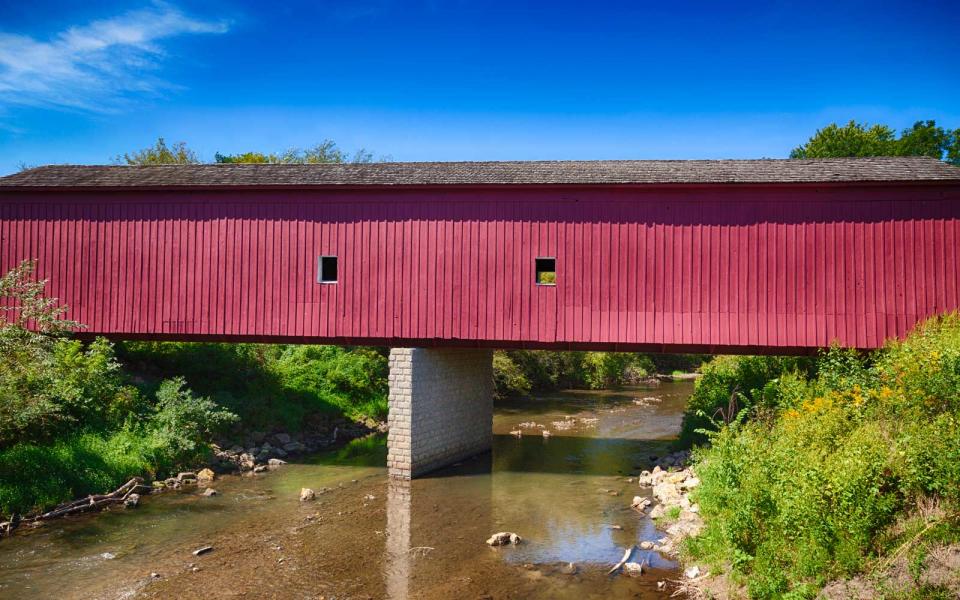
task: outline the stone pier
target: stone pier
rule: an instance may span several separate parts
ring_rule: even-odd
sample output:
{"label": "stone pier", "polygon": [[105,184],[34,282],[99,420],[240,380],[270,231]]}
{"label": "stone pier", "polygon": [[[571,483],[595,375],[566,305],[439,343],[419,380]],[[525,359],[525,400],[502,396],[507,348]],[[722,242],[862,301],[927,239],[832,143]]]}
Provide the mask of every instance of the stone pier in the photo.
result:
{"label": "stone pier", "polygon": [[492,441],[493,382],[492,377],[492,351],[484,349],[442,348],[393,348],[390,353],[389,400],[388,469],[392,478],[409,479],[490,449]]}

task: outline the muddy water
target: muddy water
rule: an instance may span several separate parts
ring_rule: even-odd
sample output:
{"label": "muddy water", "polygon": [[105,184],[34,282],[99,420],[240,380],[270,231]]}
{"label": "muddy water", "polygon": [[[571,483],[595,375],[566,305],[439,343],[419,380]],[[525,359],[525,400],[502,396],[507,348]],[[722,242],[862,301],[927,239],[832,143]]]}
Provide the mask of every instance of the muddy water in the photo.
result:
{"label": "muddy water", "polygon": [[[649,465],[649,456],[662,454],[679,427],[680,415],[691,384],[674,382],[654,389],[633,389],[616,392],[570,392],[497,406],[494,422],[494,452],[404,485],[387,479],[383,438],[360,439],[344,449],[262,475],[224,478],[214,484],[220,495],[206,499],[194,491],[149,497],[139,509],[58,522],[40,530],[0,542],[0,598],[354,598],[661,598],[669,595],[656,590],[656,581],[674,577],[676,565],[653,552],[638,552],[652,568],[640,579],[605,575],[629,545],[661,537],[649,520],[629,509],[630,499],[642,491],[627,479]],[[492,532],[515,531],[526,541],[518,547],[488,548],[483,542]],[[328,489],[313,503],[298,502],[299,488]],[[214,550],[197,558],[191,551],[210,544]]]}

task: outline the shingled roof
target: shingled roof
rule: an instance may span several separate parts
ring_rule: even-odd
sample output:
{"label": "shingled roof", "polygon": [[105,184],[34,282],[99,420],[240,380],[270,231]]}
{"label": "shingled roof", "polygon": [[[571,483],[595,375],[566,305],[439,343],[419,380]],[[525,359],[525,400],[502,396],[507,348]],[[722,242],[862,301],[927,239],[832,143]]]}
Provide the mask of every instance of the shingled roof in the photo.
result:
{"label": "shingled roof", "polygon": [[508,162],[390,162],[362,164],[222,164],[139,166],[90,166],[56,165],[30,169],[0,179],[0,189],[95,188],[126,188],[286,187],[371,186],[546,185],[719,184],[934,182],[960,182],[960,168],[926,157],[876,157],[872,158],[721,160],[526,161]]}

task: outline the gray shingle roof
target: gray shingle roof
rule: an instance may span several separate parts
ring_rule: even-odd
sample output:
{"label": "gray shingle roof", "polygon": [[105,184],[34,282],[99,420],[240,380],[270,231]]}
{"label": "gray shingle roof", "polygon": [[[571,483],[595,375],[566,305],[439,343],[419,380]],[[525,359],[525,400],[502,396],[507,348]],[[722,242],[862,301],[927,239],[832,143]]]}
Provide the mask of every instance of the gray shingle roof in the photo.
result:
{"label": "gray shingle roof", "polygon": [[362,164],[224,164],[137,166],[86,166],[58,165],[35,168],[0,178],[0,189],[83,188],[139,188],[260,187],[453,185],[614,185],[637,184],[740,184],[866,182],[960,182],[960,168],[926,157],[878,157],[874,158],[721,160],[530,161],[502,162],[393,162]]}

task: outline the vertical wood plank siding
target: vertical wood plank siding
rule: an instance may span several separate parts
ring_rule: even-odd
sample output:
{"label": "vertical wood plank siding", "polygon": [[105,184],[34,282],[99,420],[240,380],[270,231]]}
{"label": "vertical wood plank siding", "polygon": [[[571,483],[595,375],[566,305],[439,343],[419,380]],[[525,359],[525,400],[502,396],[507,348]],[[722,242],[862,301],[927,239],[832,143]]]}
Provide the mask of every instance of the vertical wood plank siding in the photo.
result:
{"label": "vertical wood plank siding", "polygon": [[[68,316],[87,325],[86,333],[124,337],[366,343],[410,346],[453,344],[521,347],[747,351],[804,351],[834,342],[868,349],[909,331],[920,319],[957,308],[960,295],[960,190],[955,186],[792,187],[742,186],[734,188],[535,188],[252,191],[6,193],[0,197],[0,267],[4,272],[26,258],[38,259],[38,276],[49,280],[48,292],[70,307]],[[534,258],[556,256],[557,286],[535,285]],[[317,284],[318,256],[339,257],[339,282],[331,285]]]}

